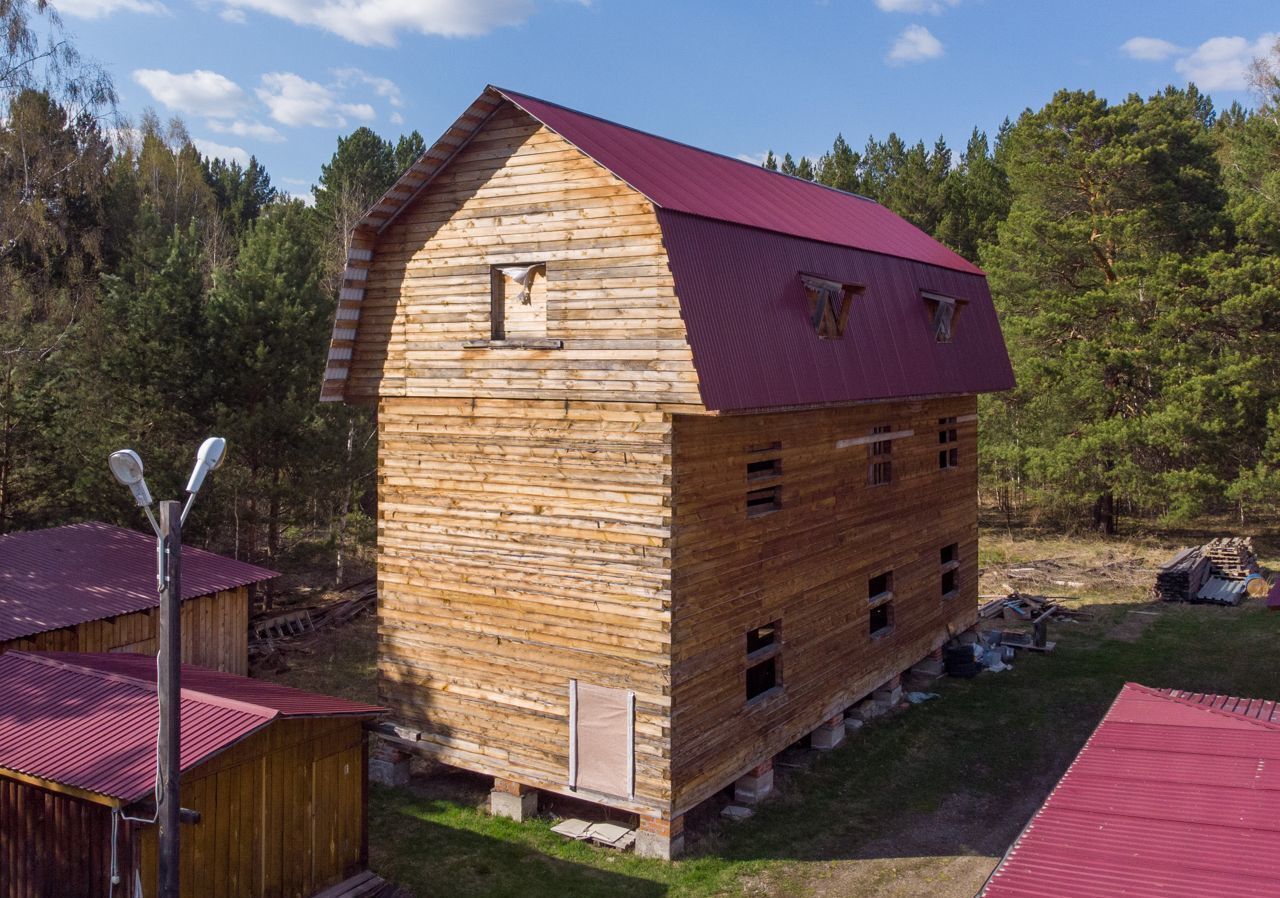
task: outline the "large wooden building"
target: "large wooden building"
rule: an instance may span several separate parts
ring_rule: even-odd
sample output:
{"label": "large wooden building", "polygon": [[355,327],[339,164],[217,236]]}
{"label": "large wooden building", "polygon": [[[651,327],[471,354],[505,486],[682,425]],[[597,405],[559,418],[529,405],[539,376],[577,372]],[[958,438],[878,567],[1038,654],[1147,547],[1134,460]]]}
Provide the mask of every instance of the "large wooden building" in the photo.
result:
{"label": "large wooden building", "polygon": [[532,788],[583,797],[641,815],[638,850],[663,856],[680,850],[683,813],[746,775],[762,776],[773,754],[821,727],[835,727],[843,710],[934,650],[977,616],[976,393],[1011,387],[1011,369],[982,272],[881,206],[858,197],[646,134],[510,91],[489,88],[355,227],[326,374],[324,399],[378,405],[380,687],[405,747],[495,777],[494,808],[527,812]]}
{"label": "large wooden building", "polygon": [[[382,709],[186,665],[182,672],[181,804],[200,815],[199,821],[182,827],[180,869],[182,898],[306,898],[365,871],[368,853],[365,724]],[[130,898],[156,895],[157,827],[153,825],[157,714],[154,658],[145,655],[11,652],[0,658],[0,887],[0,898]]]}
{"label": "large wooden building", "polygon": [[[156,545],[152,535],[96,522],[0,535],[0,654],[10,651],[137,652],[155,654],[158,649],[159,600],[156,585]],[[182,661],[240,675],[248,673],[248,634],[252,589],[279,575],[270,570],[191,547],[183,548]]]}

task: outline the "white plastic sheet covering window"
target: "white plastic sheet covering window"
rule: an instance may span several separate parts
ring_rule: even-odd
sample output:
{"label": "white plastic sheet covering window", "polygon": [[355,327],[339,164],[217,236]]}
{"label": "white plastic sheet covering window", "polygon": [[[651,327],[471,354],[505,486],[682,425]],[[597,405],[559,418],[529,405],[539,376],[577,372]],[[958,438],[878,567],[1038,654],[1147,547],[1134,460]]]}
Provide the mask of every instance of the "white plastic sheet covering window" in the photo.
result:
{"label": "white plastic sheet covering window", "polygon": [[634,796],[634,740],[635,694],[629,690],[602,687],[571,680],[569,685],[570,711],[570,739],[569,782],[570,788],[587,790],[603,794],[628,798]]}
{"label": "white plastic sheet covering window", "polygon": [[519,266],[500,266],[499,270],[503,276],[515,282],[521,288],[512,301],[524,305],[531,305],[531,295],[530,291],[536,272],[542,267],[540,263],[535,265]]}

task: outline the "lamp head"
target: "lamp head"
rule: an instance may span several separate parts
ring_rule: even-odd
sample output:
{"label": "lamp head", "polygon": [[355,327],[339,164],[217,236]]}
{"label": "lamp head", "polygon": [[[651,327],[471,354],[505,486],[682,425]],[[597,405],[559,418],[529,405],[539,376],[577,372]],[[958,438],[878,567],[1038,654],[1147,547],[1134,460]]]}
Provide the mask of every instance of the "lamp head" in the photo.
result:
{"label": "lamp head", "polygon": [[186,489],[187,494],[194,494],[199,491],[207,474],[211,471],[220,467],[224,460],[226,443],[225,439],[220,437],[210,437],[202,443],[197,453],[197,460],[188,482]]}
{"label": "lamp head", "polygon": [[109,466],[117,481],[130,489],[138,506],[145,507],[152,505],[152,498],[145,482],[143,462],[136,452],[130,449],[123,449],[109,454]]}

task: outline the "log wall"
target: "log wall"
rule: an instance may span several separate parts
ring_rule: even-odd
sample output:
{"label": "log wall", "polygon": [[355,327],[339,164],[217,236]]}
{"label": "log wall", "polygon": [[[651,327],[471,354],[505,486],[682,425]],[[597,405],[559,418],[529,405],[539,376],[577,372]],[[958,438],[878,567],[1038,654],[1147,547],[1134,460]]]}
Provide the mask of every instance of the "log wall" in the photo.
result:
{"label": "log wall", "polygon": [[637,403],[584,403],[540,400],[383,399],[379,411],[379,582],[380,700],[399,724],[422,731],[417,747],[447,763],[563,793],[568,786],[569,680],[636,691],[636,797],[611,801],[615,806],[654,809],[669,807],[668,738],[670,623],[670,418],[659,407]]}
{"label": "log wall", "polygon": [[[697,382],[654,207],[638,193],[526,114],[505,102],[488,124],[431,183],[427,192],[380,235],[368,270],[357,335],[344,396],[349,401],[372,401],[378,397],[476,396],[483,399],[528,397],[698,404]],[[559,349],[469,348],[463,344],[489,341],[492,265],[545,263],[546,339],[564,341]]]}
{"label": "log wall", "polygon": [[[782,413],[721,417],[675,416],[673,438],[674,506],[673,539],[672,776],[676,814],[698,803],[942,645],[948,635],[975,622],[977,597],[976,398],[971,397]],[[745,693],[746,632],[780,619],[782,688],[747,704]],[[889,635],[872,640],[869,633],[868,579],[892,570],[895,626]],[[869,486],[870,433],[886,424],[891,433],[914,432],[893,440],[891,483]],[[959,467],[939,470],[939,418],[957,416]],[[751,517],[746,512],[746,491],[775,483],[781,486],[781,509]],[[959,542],[959,594],[942,598],[940,548]],[[767,455],[781,458],[781,476],[747,483],[747,462]],[[776,452],[748,453],[778,443]]]}
{"label": "log wall", "polygon": [[[182,604],[182,662],[242,675],[248,674],[249,587],[243,586],[200,597],[187,599]],[[131,652],[154,655],[158,649],[159,609],[155,608],[36,634],[30,637],[0,643],[0,655],[6,651],[111,652]]]}

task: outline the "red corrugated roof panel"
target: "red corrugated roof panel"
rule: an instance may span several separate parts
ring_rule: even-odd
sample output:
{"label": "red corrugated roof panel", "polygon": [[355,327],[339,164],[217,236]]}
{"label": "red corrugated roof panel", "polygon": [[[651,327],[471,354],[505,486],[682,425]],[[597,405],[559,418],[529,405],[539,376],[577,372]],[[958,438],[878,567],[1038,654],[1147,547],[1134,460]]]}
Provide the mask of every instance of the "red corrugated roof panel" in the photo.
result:
{"label": "red corrugated roof panel", "polygon": [[[0,536],[0,643],[59,628],[157,607],[155,536],[96,522],[91,522]],[[276,572],[192,547],[183,547],[182,590],[184,600],[275,578]]]}
{"label": "red corrugated roof panel", "polygon": [[1201,898],[1205,896],[1280,896],[1280,870],[1274,865],[1280,846],[1280,726],[1269,721],[1275,704],[1152,689],[1128,683],[1083,749],[979,894],[985,898]]}
{"label": "red corrugated roof panel", "polygon": [[[1014,385],[1010,363],[984,276],[660,209],[659,218],[705,406],[713,410],[740,410],[922,396],[966,394],[1008,389]],[[810,317],[810,308],[799,273],[804,272],[866,288],[856,299],[842,338],[819,339]],[[930,308],[921,291],[947,295],[965,303],[955,322],[951,342],[938,343],[931,329]]]}
{"label": "red corrugated roof panel", "polygon": [[981,270],[901,217],[872,200],[809,181],[766,170],[760,166],[663,138],[533,97],[495,87],[500,94],[550,128],[662,208],[872,252],[901,257],[972,274],[981,274]]}
{"label": "red corrugated roof panel", "polygon": [[[157,722],[156,658],[141,655],[10,652],[0,657],[0,750],[0,768],[127,802],[146,796],[154,787]],[[269,683],[184,665],[181,710],[181,764],[184,771],[200,764],[280,717],[378,716],[382,708],[304,692]]]}

